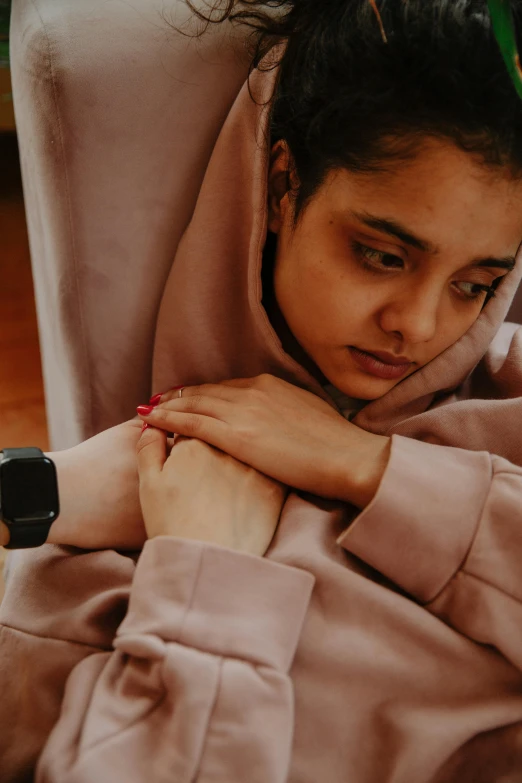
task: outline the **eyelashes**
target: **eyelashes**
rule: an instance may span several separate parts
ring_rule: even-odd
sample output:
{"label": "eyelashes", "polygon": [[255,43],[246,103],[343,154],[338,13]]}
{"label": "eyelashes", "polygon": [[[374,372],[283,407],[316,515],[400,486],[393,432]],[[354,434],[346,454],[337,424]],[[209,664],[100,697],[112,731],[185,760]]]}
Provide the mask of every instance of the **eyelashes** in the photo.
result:
{"label": "eyelashes", "polygon": [[[359,259],[363,261],[364,266],[370,270],[378,272],[381,270],[375,266],[379,261],[382,262],[384,258],[388,258],[400,263],[404,263],[401,257],[388,253],[383,252],[367,246],[355,241],[352,244],[353,251]],[[384,266],[384,270],[396,268],[398,267]]]}
{"label": "eyelashes", "polygon": [[[398,256],[371,248],[356,241],[352,241],[352,249],[355,255],[364,268],[374,274],[381,274],[402,268],[396,264],[402,265],[404,262],[402,258]],[[459,293],[462,298],[469,301],[475,301],[480,298],[485,292],[485,303],[496,295],[496,287],[503,277],[499,277],[490,285],[475,283],[464,283],[464,285],[468,285],[476,290],[472,293],[466,293],[459,289]],[[387,264],[383,263],[384,259],[389,259],[393,264]]]}
{"label": "eyelashes", "polygon": [[466,298],[474,300],[479,298],[482,293],[486,292],[486,300],[495,296],[495,288],[491,286],[488,286],[484,284],[469,284],[476,288],[480,289],[477,293],[469,295],[465,294],[464,295]]}

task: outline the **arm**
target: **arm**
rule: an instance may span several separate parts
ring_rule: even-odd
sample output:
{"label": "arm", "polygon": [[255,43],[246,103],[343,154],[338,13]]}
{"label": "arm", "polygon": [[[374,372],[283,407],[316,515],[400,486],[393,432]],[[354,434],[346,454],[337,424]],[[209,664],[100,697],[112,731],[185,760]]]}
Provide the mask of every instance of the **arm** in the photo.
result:
{"label": "arm", "polygon": [[132,559],[114,552],[88,552],[53,546],[46,546],[36,549],[10,553],[5,595],[0,606],[0,669],[2,676],[0,695],[0,776],[2,783],[19,783],[33,778],[34,767],[51,730],[58,718],[66,681],[73,669],[86,658],[110,650],[115,633],[126,611],[129,589],[135,565]]}
{"label": "arm", "polygon": [[[123,549],[139,549],[146,539],[138,493],[138,476],[135,450],[141,429],[140,421],[131,421],[110,429],[73,448],[50,454],[57,467],[61,512],[51,529],[49,541],[69,546],[50,546],[10,553],[7,561],[5,594],[0,607],[0,669],[3,674],[0,698],[0,777],[4,783],[31,779],[36,760],[58,716],[66,681],[74,667],[87,657],[111,649],[113,637],[125,613],[134,566],[133,559],[113,551],[85,552],[72,547],[103,549],[119,546]],[[9,531],[0,524],[0,543],[8,543]]]}
{"label": "arm", "polygon": [[522,469],[500,457],[486,453],[429,444],[394,434],[389,462],[374,498],[338,540],[346,549],[385,575],[436,615],[462,633],[480,643],[494,646],[518,668],[522,666]]}
{"label": "arm", "polygon": [[[147,541],[138,494],[138,475],[135,452],[142,425],[137,418],[111,428],[69,449],[46,454],[54,461],[56,467],[60,502],[60,513],[50,530],[48,543],[79,547],[86,549],[107,549],[138,550]],[[9,539],[9,529],[0,521],[0,546],[7,544]]]}
{"label": "arm", "polygon": [[128,611],[111,649],[88,657],[75,666],[68,680],[59,717],[41,757],[35,779],[41,783],[90,783],[93,779],[137,782],[172,778],[178,783],[207,779],[229,783],[236,781],[283,783],[287,777],[293,734],[293,692],[288,675],[311,593],[313,578],[305,572],[262,559],[273,534],[285,495],[284,488],[237,461],[193,440],[177,444],[167,459],[165,435],[149,429],[138,443],[140,497],[149,540],[139,558],[132,585]]}
{"label": "arm", "polygon": [[522,532],[522,469],[493,454],[430,444],[395,435],[392,439],[367,432],[345,420],[321,399],[270,375],[186,388],[181,399],[168,391],[154,410],[137,409],[144,420],[156,426],[201,438],[227,453],[289,485],[320,496],[344,501],[362,510],[338,543],[393,581],[446,622],[478,642],[492,645],[522,670]]}
{"label": "arm", "polygon": [[42,756],[36,780],[40,783],[90,783],[95,779],[142,783],[146,780],[170,779],[180,783],[209,778],[216,781],[260,783],[285,781],[290,758],[293,723],[293,695],[288,675],[311,591],[312,577],[301,571],[202,542],[161,536],[147,543],[137,565],[127,616],[118,631],[114,651],[90,657],[77,666],[68,682],[61,715]]}
{"label": "arm", "polygon": [[0,754],[3,783],[18,783],[32,776],[37,759],[42,752],[36,780],[54,783],[110,779],[140,783],[150,779],[151,761],[177,771],[176,783],[212,771],[216,780],[240,781],[248,769],[249,781],[285,781],[292,739],[293,695],[288,674],[311,591],[312,577],[304,572],[255,557],[200,542],[160,537],[147,543],[136,568],[133,559],[113,552],[88,552],[49,546],[33,551],[15,552],[0,613],[0,667],[4,674],[0,704]]}

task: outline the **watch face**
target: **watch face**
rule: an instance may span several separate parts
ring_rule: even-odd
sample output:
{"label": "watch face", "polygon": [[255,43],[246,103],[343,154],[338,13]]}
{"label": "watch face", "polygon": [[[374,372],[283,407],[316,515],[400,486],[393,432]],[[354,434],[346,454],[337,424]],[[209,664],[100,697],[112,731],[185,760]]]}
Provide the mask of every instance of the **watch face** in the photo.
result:
{"label": "watch face", "polygon": [[27,523],[47,521],[52,522],[58,514],[58,493],[55,468],[53,463],[44,457],[33,459],[8,459],[0,464],[0,484],[2,492],[1,502],[3,519],[10,522],[23,522]]}

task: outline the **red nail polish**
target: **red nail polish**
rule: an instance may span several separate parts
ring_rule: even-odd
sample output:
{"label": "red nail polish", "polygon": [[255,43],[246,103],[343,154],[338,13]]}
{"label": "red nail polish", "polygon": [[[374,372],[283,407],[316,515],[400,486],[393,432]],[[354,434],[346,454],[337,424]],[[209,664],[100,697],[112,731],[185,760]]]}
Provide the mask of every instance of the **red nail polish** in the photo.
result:
{"label": "red nail polish", "polygon": [[143,433],[148,427],[149,429],[149,425],[147,423],[143,423],[142,430],[141,428],[141,433]]}
{"label": "red nail polish", "polygon": [[162,395],[162,393],[157,393],[159,394],[154,395],[150,398],[149,403],[150,405],[154,406],[158,405],[161,399]]}
{"label": "red nail polish", "polygon": [[185,388],[184,384],[179,386],[177,386],[170,389],[169,391],[176,391],[180,389]]}
{"label": "red nail polish", "polygon": [[143,415],[150,415],[150,413],[154,410],[154,406],[148,405],[138,405],[137,410],[138,414]]}

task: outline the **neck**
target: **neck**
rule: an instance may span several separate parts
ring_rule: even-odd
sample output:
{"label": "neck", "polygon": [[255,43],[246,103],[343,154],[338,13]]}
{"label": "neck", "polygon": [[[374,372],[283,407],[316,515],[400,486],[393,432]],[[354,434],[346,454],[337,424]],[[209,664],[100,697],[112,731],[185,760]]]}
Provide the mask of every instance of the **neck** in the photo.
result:
{"label": "neck", "polygon": [[281,341],[284,351],[303,367],[322,385],[329,384],[328,380],[298,342],[288,326],[276,299],[273,282],[274,276],[277,236],[269,232],[267,238],[263,255],[262,282],[262,303],[272,326]]}

